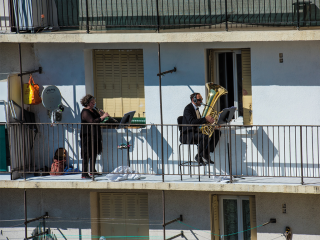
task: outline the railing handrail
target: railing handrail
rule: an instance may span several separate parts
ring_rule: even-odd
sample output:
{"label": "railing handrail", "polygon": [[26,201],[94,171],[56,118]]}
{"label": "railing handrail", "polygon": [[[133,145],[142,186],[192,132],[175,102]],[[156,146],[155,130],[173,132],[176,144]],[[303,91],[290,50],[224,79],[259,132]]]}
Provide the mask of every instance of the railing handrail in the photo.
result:
{"label": "railing handrail", "polygon": [[[295,0],[275,0],[274,4],[270,3],[266,4],[266,0],[248,0],[246,5],[238,4],[238,0],[228,0],[223,1],[211,0],[204,2],[200,0],[178,0],[174,3],[165,1],[158,5],[158,0],[153,4],[149,1],[140,0],[131,2],[131,5],[125,5],[122,1],[110,3],[106,2],[103,6],[96,7],[99,0],[92,0],[89,5],[87,0],[82,0],[75,5],[67,1],[48,1],[42,6],[36,6],[29,11],[24,11],[26,6],[22,5],[17,1],[15,6],[5,5],[3,0],[3,9],[0,13],[0,19],[3,16],[9,19],[2,23],[0,20],[0,29],[15,28],[17,32],[24,31],[41,32],[41,28],[77,28],[85,30],[89,33],[100,29],[104,30],[122,28],[144,29],[149,30],[151,29],[159,31],[164,29],[206,27],[212,30],[224,28],[228,31],[234,27],[252,27],[250,26],[265,27],[272,26],[279,27],[294,26],[298,29],[304,26],[311,27],[320,25],[320,10],[318,6],[310,0],[305,0],[306,7],[301,7],[297,5]],[[182,9],[180,5],[184,5],[189,6]],[[38,4],[31,1],[26,4]],[[122,10],[127,7],[127,11]]]}
{"label": "railing handrail", "polygon": [[[230,180],[235,176],[270,177],[300,177],[303,185],[304,179],[320,177],[320,125],[301,126],[281,125],[276,126],[272,125],[236,126],[224,126],[221,130],[221,136],[218,144],[210,155],[215,164],[205,168],[194,161],[198,153],[199,139],[195,139],[182,145],[179,138],[187,135],[179,131],[179,126],[186,126],[191,127],[200,125],[189,125],[167,124],[163,125],[163,131],[159,131],[161,124],[144,124],[140,131],[135,131],[125,127],[119,131],[113,131],[114,124],[103,124],[111,127],[103,129],[101,137],[97,135],[92,135],[94,131],[99,131],[94,127],[102,124],[78,123],[57,123],[55,127],[50,123],[13,123],[6,126],[9,134],[11,165],[11,169],[25,174],[30,173],[38,173],[41,166],[50,167],[57,148],[64,147],[69,154],[66,164],[80,168],[83,162],[81,143],[80,139],[87,139],[86,134],[90,134],[91,139],[103,140],[100,161],[101,169],[99,171],[105,173],[111,173],[115,168],[129,164],[135,170],[145,175],[182,176],[197,176],[200,181],[201,176],[229,176]],[[160,143],[163,139],[163,154],[160,154]],[[83,126],[89,126],[84,128],[92,131],[80,133]],[[51,169],[41,171],[47,174]],[[96,147],[89,149],[90,154]],[[30,125],[37,126],[36,128],[29,127]],[[92,140],[87,147],[93,144]]]}

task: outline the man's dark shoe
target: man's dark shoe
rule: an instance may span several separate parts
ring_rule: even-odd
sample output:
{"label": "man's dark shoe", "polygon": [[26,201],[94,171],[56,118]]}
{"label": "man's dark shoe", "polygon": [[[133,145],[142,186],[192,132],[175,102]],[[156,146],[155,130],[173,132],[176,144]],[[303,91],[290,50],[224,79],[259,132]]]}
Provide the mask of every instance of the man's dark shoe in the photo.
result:
{"label": "man's dark shoe", "polygon": [[[213,162],[210,158],[210,164],[214,164],[214,160]],[[208,164],[208,161],[207,160],[203,161],[207,164]]]}
{"label": "man's dark shoe", "polygon": [[210,161],[210,164],[214,164],[214,161],[212,161],[210,156],[204,156],[203,158],[205,163],[208,164]]}
{"label": "man's dark shoe", "polygon": [[198,162],[199,167],[200,166],[206,166],[206,164],[202,159],[204,158],[200,157],[200,160],[198,155],[198,153],[195,157],[195,161]]}
{"label": "man's dark shoe", "polygon": [[197,164],[200,166],[206,166],[206,163],[202,161]]}

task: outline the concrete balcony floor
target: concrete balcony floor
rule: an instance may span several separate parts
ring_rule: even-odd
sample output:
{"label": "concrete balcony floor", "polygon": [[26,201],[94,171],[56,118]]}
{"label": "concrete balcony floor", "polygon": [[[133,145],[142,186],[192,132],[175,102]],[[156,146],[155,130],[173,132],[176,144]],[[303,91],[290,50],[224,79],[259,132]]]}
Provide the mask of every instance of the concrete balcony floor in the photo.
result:
{"label": "concrete balcony floor", "polygon": [[74,174],[54,176],[36,176],[27,173],[26,180],[22,178],[14,180],[10,180],[10,174],[0,174],[0,188],[21,188],[30,189],[34,188],[53,189],[81,189],[104,190],[159,190],[192,191],[203,191],[233,193],[231,192],[244,193],[264,192],[275,193],[289,193],[312,194],[320,194],[320,178],[304,178],[304,183],[302,186],[300,177],[242,177],[238,176],[233,178],[233,182],[231,184],[229,176],[200,176],[200,183],[199,176],[194,176],[184,175],[182,182],[180,175],[173,175],[165,176],[162,183],[162,175],[141,175],[139,180],[110,181],[106,178],[106,174],[96,177],[94,181],[87,179],[81,179],[81,174]]}

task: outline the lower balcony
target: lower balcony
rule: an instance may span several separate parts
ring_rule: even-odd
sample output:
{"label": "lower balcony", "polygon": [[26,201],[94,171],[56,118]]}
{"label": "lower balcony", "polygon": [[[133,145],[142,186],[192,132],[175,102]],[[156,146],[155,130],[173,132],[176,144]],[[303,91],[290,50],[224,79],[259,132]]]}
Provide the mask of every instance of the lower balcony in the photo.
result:
{"label": "lower balcony", "polygon": [[[181,144],[179,125],[137,125],[95,124],[56,124],[44,123],[30,124],[7,124],[0,125],[1,147],[0,177],[4,180],[4,175],[9,180],[47,181],[49,182],[63,180],[71,182],[76,181],[85,181],[108,182],[116,181],[145,182],[186,182],[264,184],[319,184],[320,169],[319,136],[319,126],[224,126],[219,128],[221,136],[214,150],[210,155],[212,162],[201,166],[195,160],[199,147],[195,140],[188,144]],[[101,131],[101,154],[97,155],[95,166],[96,173],[92,173],[92,162],[89,161],[89,168],[85,171],[92,177],[85,179],[80,178],[85,165],[81,153],[85,146],[90,159],[94,156],[95,152],[99,152],[99,146],[95,143],[100,141]],[[57,151],[60,147],[66,150],[65,157],[62,150]],[[55,172],[50,172],[55,164]]]}

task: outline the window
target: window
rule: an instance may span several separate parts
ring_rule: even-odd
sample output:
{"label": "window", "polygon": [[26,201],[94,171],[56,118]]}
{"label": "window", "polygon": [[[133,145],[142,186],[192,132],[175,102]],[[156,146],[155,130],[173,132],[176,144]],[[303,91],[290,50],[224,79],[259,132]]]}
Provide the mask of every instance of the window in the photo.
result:
{"label": "window", "polygon": [[143,54],[142,50],[94,50],[95,68],[95,91],[97,106],[107,112],[114,117],[122,117],[127,112],[136,110],[135,117],[145,117],[144,79],[143,58]]}
{"label": "window", "polygon": [[251,81],[251,68],[250,49],[239,49],[237,50],[209,50],[209,81],[218,84],[227,89],[228,93],[229,94],[221,96],[216,105],[217,110],[220,111],[225,108],[233,106],[237,107],[233,121],[234,123],[239,124],[252,125],[252,104]]}
{"label": "window", "polygon": [[[212,198],[211,206],[213,218],[212,231],[215,237],[214,239],[233,240],[249,240],[257,238],[257,232],[255,227],[256,223],[255,196],[221,196],[213,195]],[[223,235],[223,237],[219,238],[218,234],[219,235]]]}
{"label": "window", "polygon": [[[131,236],[131,240],[132,236],[149,237],[149,225],[148,202],[148,195],[143,193],[91,193],[91,200],[92,235],[96,235],[108,237],[108,239],[119,239],[119,236]],[[99,221],[96,221],[98,217]]]}

